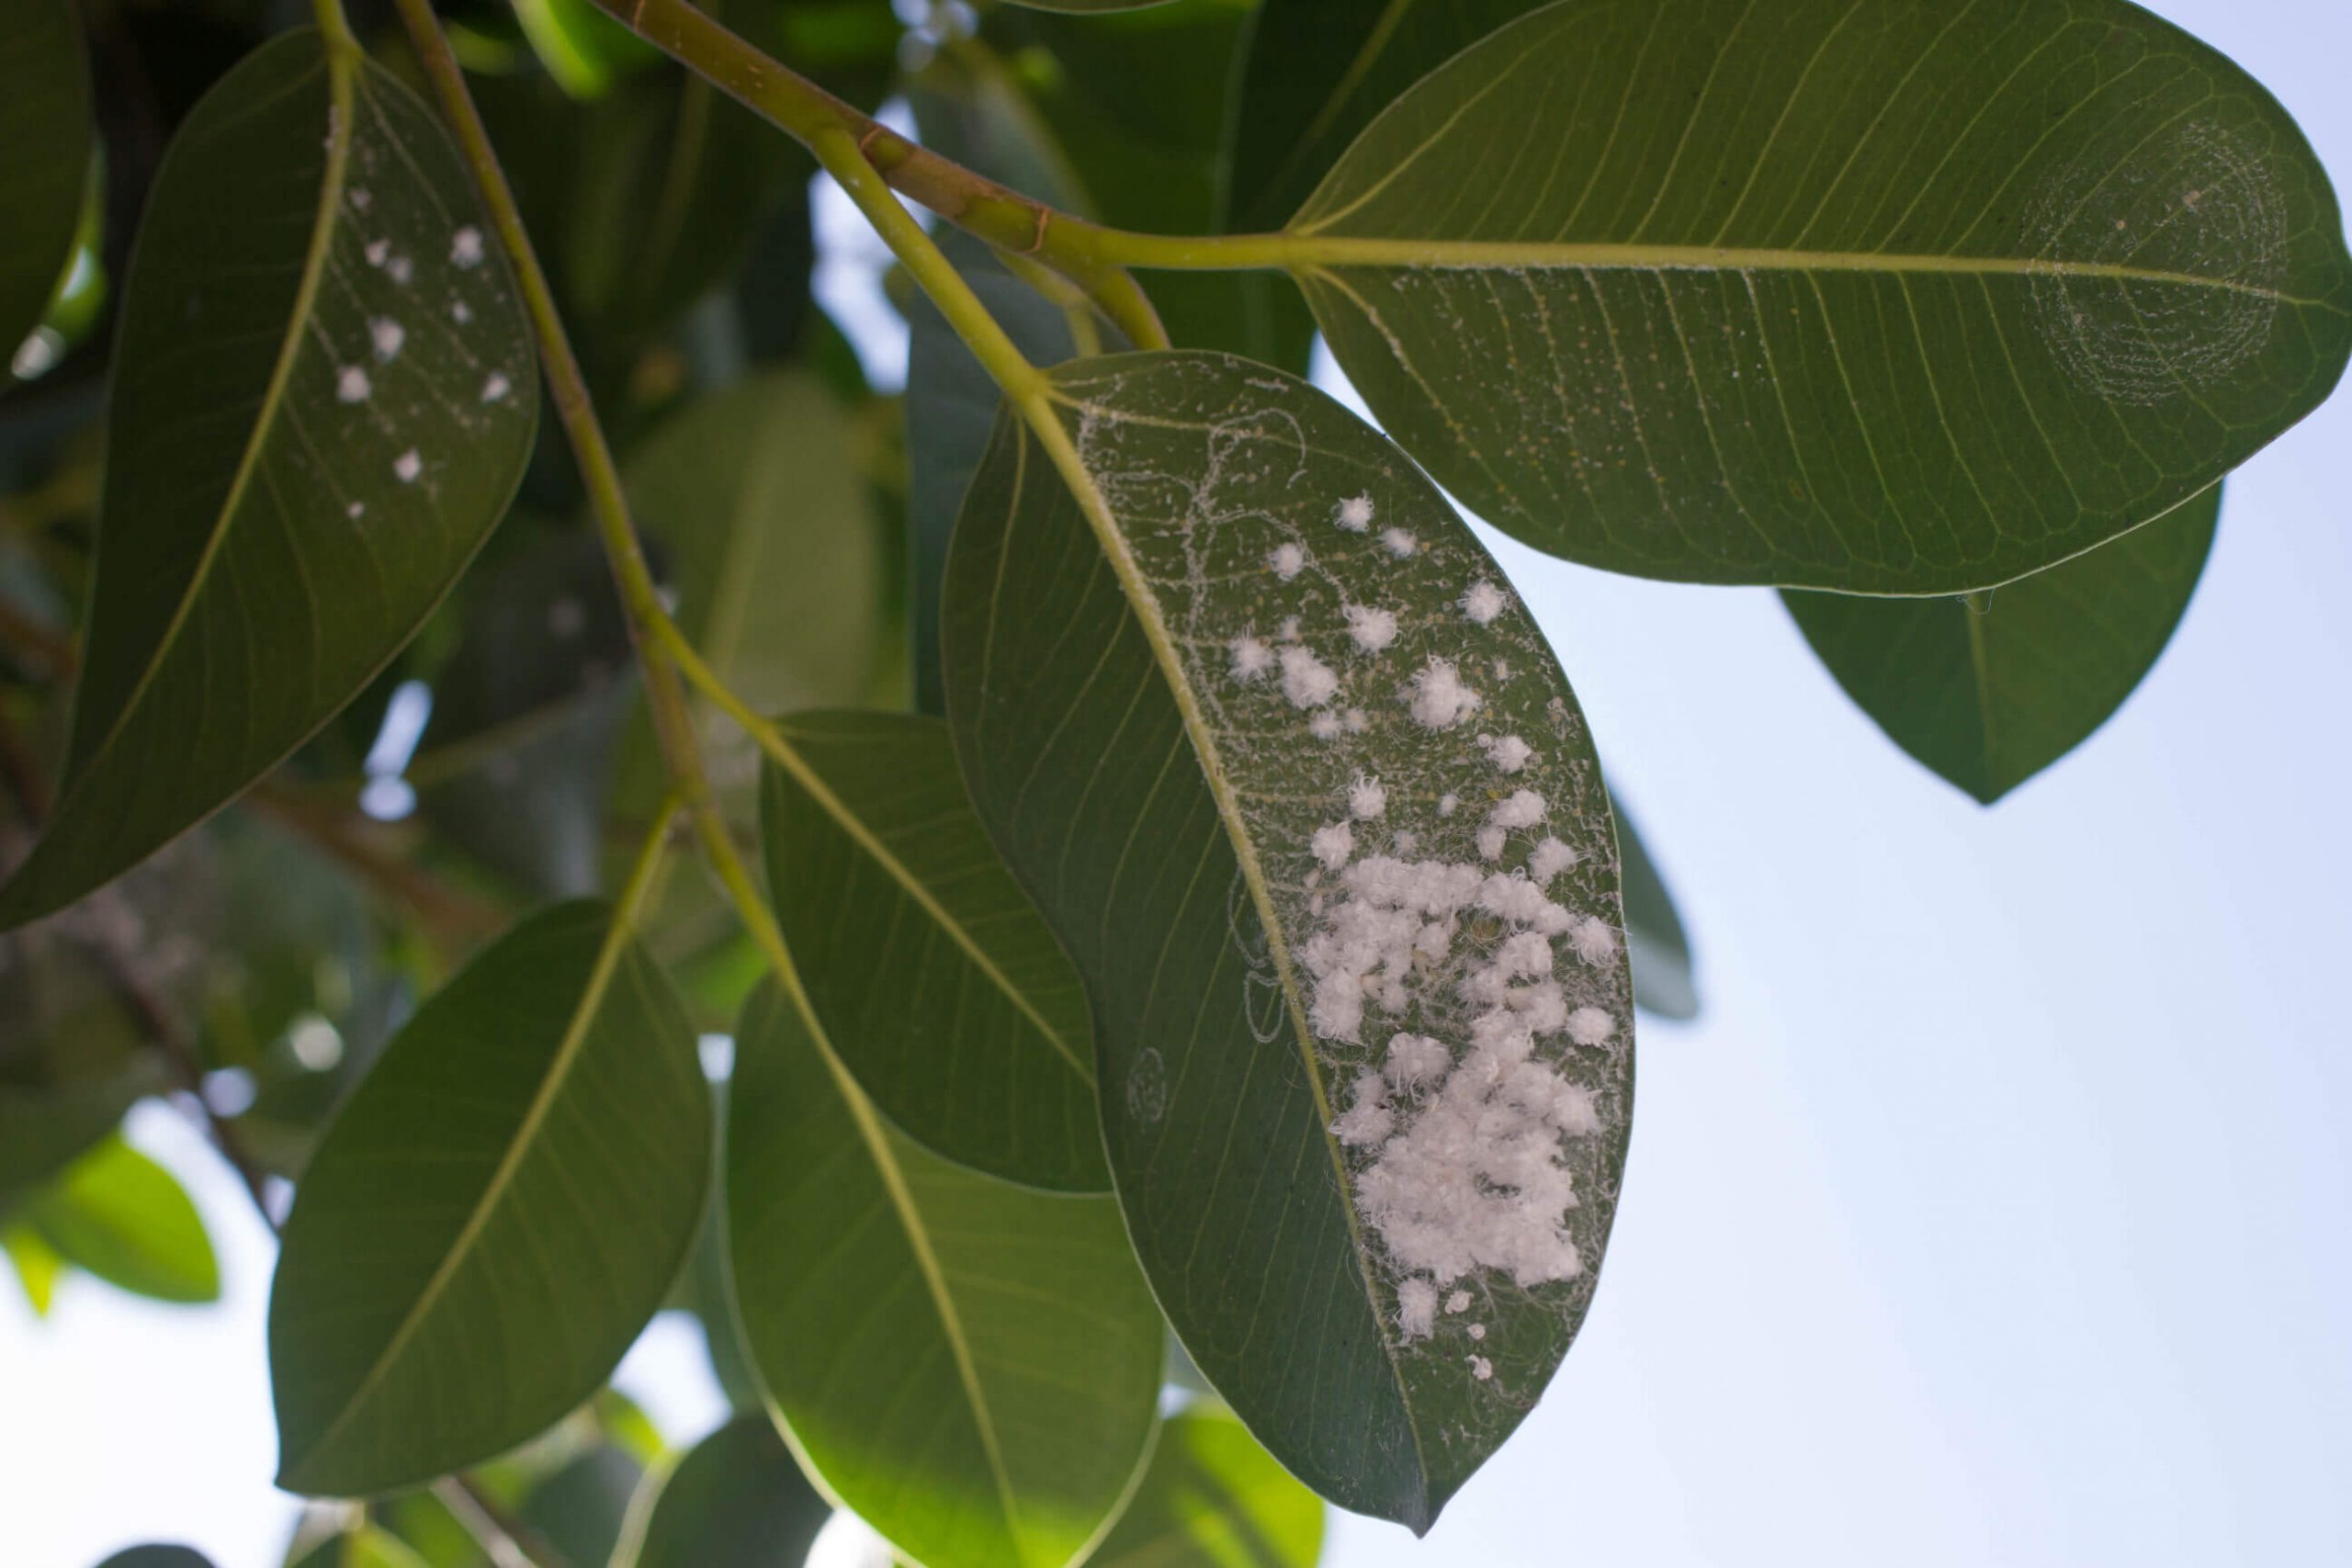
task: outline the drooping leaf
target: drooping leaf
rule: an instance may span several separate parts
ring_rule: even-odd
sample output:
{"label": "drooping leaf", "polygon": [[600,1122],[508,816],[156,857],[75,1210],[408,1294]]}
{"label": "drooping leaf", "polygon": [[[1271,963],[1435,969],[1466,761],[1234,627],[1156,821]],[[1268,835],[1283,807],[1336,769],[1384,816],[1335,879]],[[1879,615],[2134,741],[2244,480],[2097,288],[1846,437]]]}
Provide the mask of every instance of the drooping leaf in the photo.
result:
{"label": "drooping leaf", "polygon": [[528,456],[536,420],[537,378],[515,288],[454,146],[429,109],[381,69],[303,30],[263,45],[214,88],[180,129],[149,199],[127,286],[115,362],[94,604],[60,803],[48,833],[0,895],[0,927],[56,908],[119,873],[223,804],[266,773],[365,686],[424,620],[502,514]]}
{"label": "drooping leaf", "polygon": [[1085,993],[1065,953],[998,856],[967,795],[945,725],[919,716],[819,711],[789,716],[777,726],[805,763],[805,774],[769,762],[763,773],[762,825],[770,883],[786,935],[806,964],[808,998],[835,1051],[882,1113],[931,1152],[1003,1179],[1048,1189],[1100,1192],[1108,1187],[1095,1104],[1093,1049]]}
{"label": "drooping leaf", "polygon": [[176,1180],[160,1166],[114,1135],[74,1162],[49,1186],[27,1199],[16,1212],[61,1259],[131,1293],[164,1302],[195,1303],[217,1300],[220,1290],[218,1264],[199,1214]]}
{"label": "drooping leaf", "polygon": [[56,1286],[66,1268],[64,1261],[29,1225],[16,1222],[0,1222],[0,1251],[6,1254],[36,1317],[46,1317],[52,1303]]}
{"label": "drooping leaf", "polygon": [[1283,1465],[1332,1501],[1421,1529],[1537,1400],[1588,1305],[1613,1208],[1630,1116],[1632,998],[1619,926],[1617,844],[1590,741],[1566,680],[1497,567],[1429,481],[1375,432],[1306,383],[1226,355],[1175,353],[1089,361],[1051,379],[1060,458],[1030,429],[1005,423],[974,483],[949,561],[944,617],[951,726],[981,818],[1079,966],[1095,1008],[1099,1093],[1114,1180],[1146,1272],[1192,1359]]}
{"label": "drooping leaf", "polygon": [[0,146],[8,150],[0,163],[0,232],[7,238],[0,252],[0,355],[12,354],[43,316],[67,263],[82,209],[92,138],[90,88],[76,11],[70,0],[17,0],[0,19]]}
{"label": "drooping leaf", "polygon": [[1596,566],[1657,577],[1897,593],[1971,592],[2051,566],[2167,511],[2212,484],[2324,399],[2352,350],[2352,271],[2335,195],[2303,137],[2274,99],[2217,52],[2123,0],[1996,0],[1957,7],[1890,0],[1561,1],[1477,43],[1393,103],[1342,156],[1275,246],[1299,274],[1337,357],[1391,434],[1482,516],[1541,548]]}
{"label": "drooping leaf", "polygon": [[666,979],[599,903],[561,904],[523,922],[419,1010],[339,1116],[307,1168],[287,1225],[270,1309],[269,1346],[281,1445],[279,1485],[310,1495],[366,1495],[411,1485],[472,1463],[532,1436],[594,1393],[660,1303],[695,1235],[711,1164],[709,1103],[690,1025]]}
{"label": "drooping leaf", "polygon": [[1668,890],[1633,819],[1621,802],[1612,798],[1621,859],[1621,880],[1628,950],[1636,1004],[1661,1017],[1680,1021],[1694,1019],[1700,1011],[1690,939]]}
{"label": "drooping leaf", "polygon": [[773,1422],[764,1412],[738,1417],[705,1438],[666,1474],[650,1480],[634,1506],[630,1523],[613,1559],[613,1568],[802,1568],[815,1538],[832,1514],[831,1506],[808,1484]]}
{"label": "drooping leaf", "polygon": [[333,1536],[312,1547],[299,1559],[292,1568],[425,1568],[424,1560],[397,1537],[375,1525],[362,1524],[356,1528]]}
{"label": "drooping leaf", "polygon": [[2056,567],[2003,586],[1979,600],[1871,598],[1791,592],[1783,599],[1809,642],[1849,695],[1905,752],[1987,806],[2074,750],[2122,705],[2157,660],[2188,608],[2212,546],[2222,492],[2217,486],[2163,518]]}
{"label": "drooping leaf", "polygon": [[1310,1568],[1320,1557],[1324,1526],[1324,1504],[1281,1468],[1235,1419],[1212,1411],[1197,1409],[1167,1421],[1141,1485],[1109,1537],[1089,1561],[1091,1568]]}
{"label": "drooping leaf", "polygon": [[1053,1568],[1075,1561],[1105,1525],[1143,1459],[1153,1426],[1161,1353],[1159,1321],[1110,1200],[1023,1190],[938,1160],[886,1125],[834,1062],[809,1016],[776,985],[757,993],[740,1027],[726,1146],[729,1248],[746,1342],[786,1433],[824,1487],[914,1560],[977,1568]]}

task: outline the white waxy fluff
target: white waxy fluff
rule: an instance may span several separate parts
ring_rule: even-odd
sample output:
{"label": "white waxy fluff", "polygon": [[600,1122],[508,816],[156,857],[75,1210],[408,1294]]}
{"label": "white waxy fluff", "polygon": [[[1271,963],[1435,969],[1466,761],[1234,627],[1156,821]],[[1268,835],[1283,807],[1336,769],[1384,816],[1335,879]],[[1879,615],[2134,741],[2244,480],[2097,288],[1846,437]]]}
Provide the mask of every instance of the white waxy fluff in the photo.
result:
{"label": "white waxy fluff", "polygon": [[357,367],[345,367],[339,370],[336,382],[336,393],[339,401],[347,404],[358,403],[368,398],[372,389],[371,381],[364,368]]}
{"label": "white waxy fluff", "polygon": [[481,264],[485,254],[483,236],[478,228],[469,225],[458,229],[452,236],[449,257],[452,264],[462,269],[469,269]]}
{"label": "white waxy fluff", "polygon": [[1409,1278],[1400,1282],[1397,1291],[1398,1306],[1397,1320],[1401,1337],[1407,1342],[1430,1337],[1434,1331],[1437,1300],[1435,1286],[1424,1279]]}
{"label": "white waxy fluff", "polygon": [[1359,649],[1367,653],[1375,653],[1385,650],[1396,639],[1399,621],[1393,611],[1371,606],[1351,604],[1345,610],[1351,638]]}
{"label": "white waxy fluff", "polygon": [[1280,652],[1283,694],[1295,706],[1304,709],[1327,705],[1338,694],[1339,676],[1309,650],[1300,646],[1286,646]]}
{"label": "white waxy fluff", "polygon": [[1494,825],[1507,829],[1522,829],[1532,827],[1542,821],[1547,814],[1547,806],[1542,795],[1531,790],[1521,789],[1498,804],[1490,814],[1489,821]]}
{"label": "white waxy fluff", "polygon": [[1481,580],[1465,592],[1459,602],[1464,615],[1474,623],[1482,626],[1489,625],[1501,615],[1510,601],[1508,593],[1491,582]]}
{"label": "white waxy fluff", "polygon": [[1452,660],[1432,657],[1412,679],[1408,705],[1414,717],[1426,728],[1442,731],[1455,727],[1481,705],[1483,698],[1462,682],[1457,665]]}
{"label": "white waxy fluff", "polygon": [[1274,669],[1276,661],[1272,649],[1262,639],[1252,637],[1238,637],[1230,642],[1231,671],[1235,679],[1246,682],[1255,682],[1266,676]]}
{"label": "white waxy fluff", "polygon": [[413,483],[421,476],[423,466],[421,455],[416,448],[412,447],[396,457],[392,466],[396,477],[401,483]]}
{"label": "white waxy fluff", "polygon": [[1301,573],[1306,564],[1306,554],[1304,548],[1296,543],[1284,543],[1274,549],[1268,557],[1268,562],[1280,581],[1286,582],[1293,581]]}
{"label": "white waxy fluff", "polygon": [[1490,739],[1485,745],[1489,759],[1499,771],[1507,774],[1519,773],[1534,755],[1532,748],[1517,734]]}
{"label": "white waxy fluff", "polygon": [[1327,825],[1316,830],[1311,838],[1310,847],[1317,859],[1329,870],[1337,870],[1345,865],[1353,852],[1353,835],[1351,824],[1342,821]]}
{"label": "white waxy fluff", "polygon": [[1377,778],[1358,773],[1349,785],[1349,799],[1351,813],[1356,819],[1366,820],[1377,819],[1385,813],[1387,802],[1387,791]]}
{"label": "white waxy fluff", "polygon": [[1571,1039],[1587,1047],[1597,1047],[1605,1043],[1614,1032],[1614,1021],[1609,1014],[1597,1008],[1582,1007],[1570,1013],[1566,1021],[1566,1029]]}
{"label": "white waxy fluff", "polygon": [[1362,533],[1369,529],[1374,515],[1374,504],[1369,495],[1362,494],[1343,500],[1337,508],[1336,520],[1340,527],[1350,532]]}
{"label": "white waxy fluff", "polygon": [[1547,884],[1577,863],[1578,853],[1555,837],[1547,837],[1537,845],[1531,854],[1528,863],[1529,875],[1538,884]]}
{"label": "white waxy fluff", "polygon": [[1386,1056],[1385,1076],[1399,1090],[1418,1088],[1439,1078],[1452,1065],[1452,1056],[1445,1044],[1432,1037],[1401,1032],[1392,1037]]}
{"label": "white waxy fluff", "polygon": [[1569,931],[1570,945],[1579,957],[1595,965],[1609,962],[1617,952],[1618,939],[1613,929],[1600,918],[1588,916],[1576,923]]}

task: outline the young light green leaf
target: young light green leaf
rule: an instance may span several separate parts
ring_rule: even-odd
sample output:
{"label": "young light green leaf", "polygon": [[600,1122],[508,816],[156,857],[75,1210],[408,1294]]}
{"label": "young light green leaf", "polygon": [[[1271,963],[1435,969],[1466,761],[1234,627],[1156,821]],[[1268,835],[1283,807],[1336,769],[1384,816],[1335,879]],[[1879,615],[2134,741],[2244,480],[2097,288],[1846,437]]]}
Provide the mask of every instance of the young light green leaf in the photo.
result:
{"label": "young light green leaf", "polygon": [[27,1224],[0,1221],[0,1251],[6,1254],[36,1318],[45,1318],[52,1303],[56,1285],[67,1268],[63,1259]]}
{"label": "young light green leaf", "polygon": [[2212,547],[2222,492],[2218,485],[2161,519],[2071,560],[1996,590],[1983,599],[1880,599],[1804,592],[1782,595],[1804,636],[1849,694],[1905,751],[1984,804],[1991,804],[2087,739],[2125,702],[2158,659],[2187,610]]}
{"label": "young light green leaf", "polygon": [[1894,593],[1952,593],[1992,586],[2054,564],[2174,508],[2264,446],[2328,395],[2352,350],[2352,266],[2334,192],[2301,132],[2273,99],[2222,56],[2124,0],[1996,0],[1947,6],[1893,0],[1561,1],[1487,37],[1394,102],[1347,151],[1275,246],[1300,275],[1338,358],[1393,435],[1484,517],[1539,547],[1600,567],[1657,577]]}
{"label": "young light green leaf", "polygon": [[1146,1272],[1192,1359],[1283,1465],[1332,1501],[1422,1529],[1538,1399],[1587,1307],[1611,1216],[1629,1123],[1634,1016],[1618,908],[1617,842],[1589,735],[1564,676],[1493,561],[1426,479],[1377,433],[1306,383],[1227,355],[1179,352],[1086,361],[1052,378],[1060,458],[1029,427],[1005,423],[972,489],[950,558],[944,610],[951,726],[981,818],[1077,964],[1095,1007],[1099,1095],[1114,1184]]}
{"label": "young light green leaf", "polygon": [[424,1559],[398,1538],[375,1525],[363,1524],[318,1543],[297,1561],[292,1568],[427,1568]]}
{"label": "young light green leaf", "polygon": [[1159,1320],[1110,1199],[1036,1192],[944,1163],[887,1126],[837,1064],[802,1001],[772,983],[756,995],[741,1023],[726,1143],[729,1251],[746,1342],[785,1432],[819,1483],[914,1560],[975,1568],[1056,1568],[1078,1561],[1104,1529],[1142,1463],[1153,1427],[1163,1344]]}
{"label": "young light green leaf", "polygon": [[17,0],[0,17],[0,146],[8,150],[0,163],[0,356],[10,355],[40,321],[66,265],[83,206],[92,138],[90,87],[77,16],[72,0]]}
{"label": "young light green leaf", "polygon": [[1620,802],[1612,798],[1622,864],[1621,878],[1628,950],[1636,1005],[1665,1019],[1687,1021],[1696,1017],[1700,1010],[1690,939],[1670,894],[1633,819]]}
{"label": "young light green leaf", "polygon": [[1211,1410],[1195,1410],[1166,1422],[1142,1484],[1110,1536],[1089,1561],[1090,1568],[1311,1568],[1320,1558],[1325,1522],[1323,1503],[1279,1467],[1237,1420]]}
{"label": "young light green leaf", "polygon": [[217,1300],[220,1288],[218,1265],[200,1215],[176,1180],[160,1166],[114,1135],[71,1165],[56,1180],[24,1201],[17,1213],[60,1258],[125,1291],[159,1301],[195,1303]]}
{"label": "young light green leaf", "polygon": [[210,91],[181,128],[148,199],[117,341],[94,604],[60,804],[46,836],[0,894],[0,928],[58,908],[127,868],[228,801],[283,758],[369,682],[424,619],[503,513],[532,447],[537,386],[527,328],[509,272],[447,133],[409,89],[348,48],[300,30],[258,48]]}
{"label": "young light green leaf", "polygon": [[281,1445],[279,1485],[311,1495],[366,1495],[416,1483],[480,1461],[534,1435],[595,1392],[659,1303],[695,1235],[712,1163],[709,1100],[690,1025],[666,978],[603,905],[583,901],[546,909],[492,945],[417,1012],[342,1111],[307,1168],[285,1235],[270,1309],[269,1347]]}
{"label": "young light green leaf", "polygon": [[806,985],[814,1011],[844,1064],[882,1113],[931,1152],[1007,1180],[1059,1190],[1101,1191],[1109,1186],[1095,1105],[1093,1044],[1085,992],[1067,956],[1001,860],[968,800],[945,725],[916,715],[820,712],[791,716],[777,726],[806,765],[803,773],[769,762],[763,773],[762,832],[780,925],[807,964]]}
{"label": "young light green leaf", "polygon": [[833,1509],[807,1482],[773,1421],[764,1412],[736,1418],[704,1439],[667,1473],[654,1476],[639,1493],[612,1568],[800,1568]]}

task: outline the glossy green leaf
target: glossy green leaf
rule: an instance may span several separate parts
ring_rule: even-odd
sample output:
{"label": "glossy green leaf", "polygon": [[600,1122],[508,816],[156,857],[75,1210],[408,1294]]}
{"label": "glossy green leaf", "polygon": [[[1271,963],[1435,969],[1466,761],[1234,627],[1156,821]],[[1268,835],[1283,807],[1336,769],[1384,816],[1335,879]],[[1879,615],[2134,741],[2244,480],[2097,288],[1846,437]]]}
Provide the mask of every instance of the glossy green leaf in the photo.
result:
{"label": "glossy green leaf", "polygon": [[399,1538],[373,1525],[363,1525],[319,1542],[298,1560],[292,1568],[424,1568],[424,1561]]}
{"label": "glossy green leaf", "polygon": [[489,1457],[538,1432],[594,1393],[660,1303],[695,1235],[711,1166],[709,1101],[691,1028],[665,977],[598,903],[559,905],[526,921],[481,955],[417,1012],[340,1114],[307,1169],[287,1225],[270,1309],[269,1346],[281,1445],[279,1485],[311,1495],[367,1495],[413,1484]]}
{"label": "glossy green leaf", "polygon": [[454,145],[426,106],[381,69],[303,30],[263,45],[213,88],[180,129],[148,199],[117,337],[95,594],[60,804],[47,835],[0,895],[0,927],[69,903],[200,820],[269,770],[368,683],[427,615],[504,511],[534,439],[537,389],[527,323]]}
{"label": "glossy green leaf", "polygon": [[968,1568],[1055,1568],[1076,1561],[1107,1524],[1143,1460],[1155,1420],[1162,1342],[1159,1320],[1110,1199],[1045,1193],[1003,1183],[939,1160],[888,1127],[834,1063],[808,1013],[773,984],[755,996],[740,1027],[726,1149],[729,1246],[746,1342],[786,1434],[820,1483],[912,1559]]}
{"label": "glossy green leaf", "polygon": [[1058,434],[1085,486],[1076,497],[1033,432],[1006,423],[973,485],[949,561],[944,613],[951,725],[980,817],[1076,962],[1094,1004],[1101,1106],[1116,1192],[1154,1291],[1193,1360],[1282,1464],[1332,1501],[1422,1529],[1538,1399],[1587,1307],[1611,1216],[1629,1125],[1633,1010],[1619,919],[1616,839],[1588,733],[1566,679],[1492,559],[1425,478],[1375,431],[1306,383],[1228,356],[1177,352],[1089,361],[1053,377]]}
{"label": "glossy green leaf", "polygon": [[2352,350],[2352,271],[2335,195],[2302,135],[2272,98],[2221,55],[2124,0],[1996,0],[1946,6],[1899,0],[1562,1],[1501,29],[1429,76],[1374,120],[1306,202],[1276,248],[1298,271],[1336,355],[1390,433],[1479,514],[1538,547],[1596,566],[1657,577],[1897,593],[1970,592],[2051,566],[2172,509],[2253,454],[2328,395]]}
{"label": "glossy green leaf", "polygon": [[2219,485],[2173,513],[2097,549],[1976,599],[1882,599],[1789,592],[1784,600],[1811,645],[1850,696],[1905,752],[1988,806],[2085,741],[2126,701],[2156,661],[2188,608],[2211,549],[2222,495]]}
{"label": "glossy green leaf", "polygon": [[0,166],[0,355],[11,354],[40,321],[67,263],[81,215],[92,140],[90,87],[76,11],[71,0],[14,0],[0,18],[0,146],[8,150]]}
{"label": "glossy green leaf", "polygon": [[1005,1179],[1057,1190],[1101,1191],[1108,1187],[1095,1104],[1093,1049],[1086,995],[1067,956],[998,856],[967,795],[945,725],[912,715],[817,712],[788,716],[777,726],[805,763],[805,773],[768,763],[763,773],[762,823],[768,874],[785,933],[806,967],[806,986],[818,1019],[862,1089],[895,1124],[932,1152]]}
{"label": "glossy green leaf", "polygon": [[127,1292],[161,1301],[190,1303],[214,1302],[220,1292],[218,1267],[210,1241],[193,1202],[169,1172],[115,1136],[74,1162],[51,1184],[25,1201],[17,1213],[62,1259]]}
{"label": "glossy green leaf", "polygon": [[1091,1568],[1309,1568],[1320,1559],[1325,1513],[1323,1503],[1282,1469],[1237,1421],[1223,1414],[1197,1409],[1166,1423],[1141,1485],[1112,1533],[1089,1561]]}
{"label": "glossy green leaf", "polygon": [[831,1505],[809,1485],[771,1419],[762,1413],[739,1417],[709,1435],[663,1476],[655,1478],[640,1494],[612,1568],[802,1568],[817,1534],[833,1513]]}
{"label": "glossy green leaf", "polygon": [[0,1252],[5,1252],[36,1318],[48,1316],[57,1285],[66,1268],[64,1260],[28,1224],[0,1221]]}
{"label": "glossy green leaf", "polygon": [[99,1568],[213,1568],[210,1560],[194,1549],[179,1545],[152,1544],[132,1547],[114,1554],[106,1559]]}
{"label": "glossy green leaf", "polygon": [[1700,1011],[1690,941],[1669,892],[1633,819],[1620,801],[1612,800],[1618,832],[1626,937],[1636,1005],[1663,1018],[1688,1021]]}

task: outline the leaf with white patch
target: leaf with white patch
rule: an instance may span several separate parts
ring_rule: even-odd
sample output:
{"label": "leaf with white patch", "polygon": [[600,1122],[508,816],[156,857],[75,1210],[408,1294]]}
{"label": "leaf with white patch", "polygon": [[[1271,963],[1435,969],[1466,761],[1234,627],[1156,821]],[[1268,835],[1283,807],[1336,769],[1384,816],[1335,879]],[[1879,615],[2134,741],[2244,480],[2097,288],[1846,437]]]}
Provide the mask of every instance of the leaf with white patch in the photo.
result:
{"label": "leaf with white patch", "polygon": [[1281,1462],[1332,1501],[1422,1529],[1539,1398],[1589,1303],[1612,1212],[1629,1124],[1633,1019],[1611,818],[1585,723],[1549,649],[1492,560],[1427,479],[1377,433],[1307,383],[1224,355],[1176,352],[1088,361],[1052,376],[1047,431],[1005,422],[972,488],[949,560],[944,620],[950,721],[979,815],[1080,969],[1095,1008],[1099,1092],[1114,1185],[1147,1273],[1192,1359]]}
{"label": "leaf with white patch", "polygon": [[2324,400],[2352,355],[2352,265],[2335,194],[2301,130],[2263,88],[2213,50],[2124,0],[1561,0],[1498,30],[1430,74],[1375,118],[1279,235],[1253,246],[1298,273],[1336,355],[1388,431],[1480,515],[1540,548],[1603,568],[1662,578],[1912,594],[1971,592],[2042,570],[2162,514],[2210,486]]}
{"label": "leaf with white patch", "polygon": [[529,332],[512,277],[454,145],[430,109],[354,48],[304,29],[264,44],[213,87],[178,130],[145,209],[117,336],[93,608],[59,805],[47,834],[0,894],[0,928],[68,904],[204,818],[281,761],[370,682],[423,622],[502,515],[532,449],[537,386]]}

